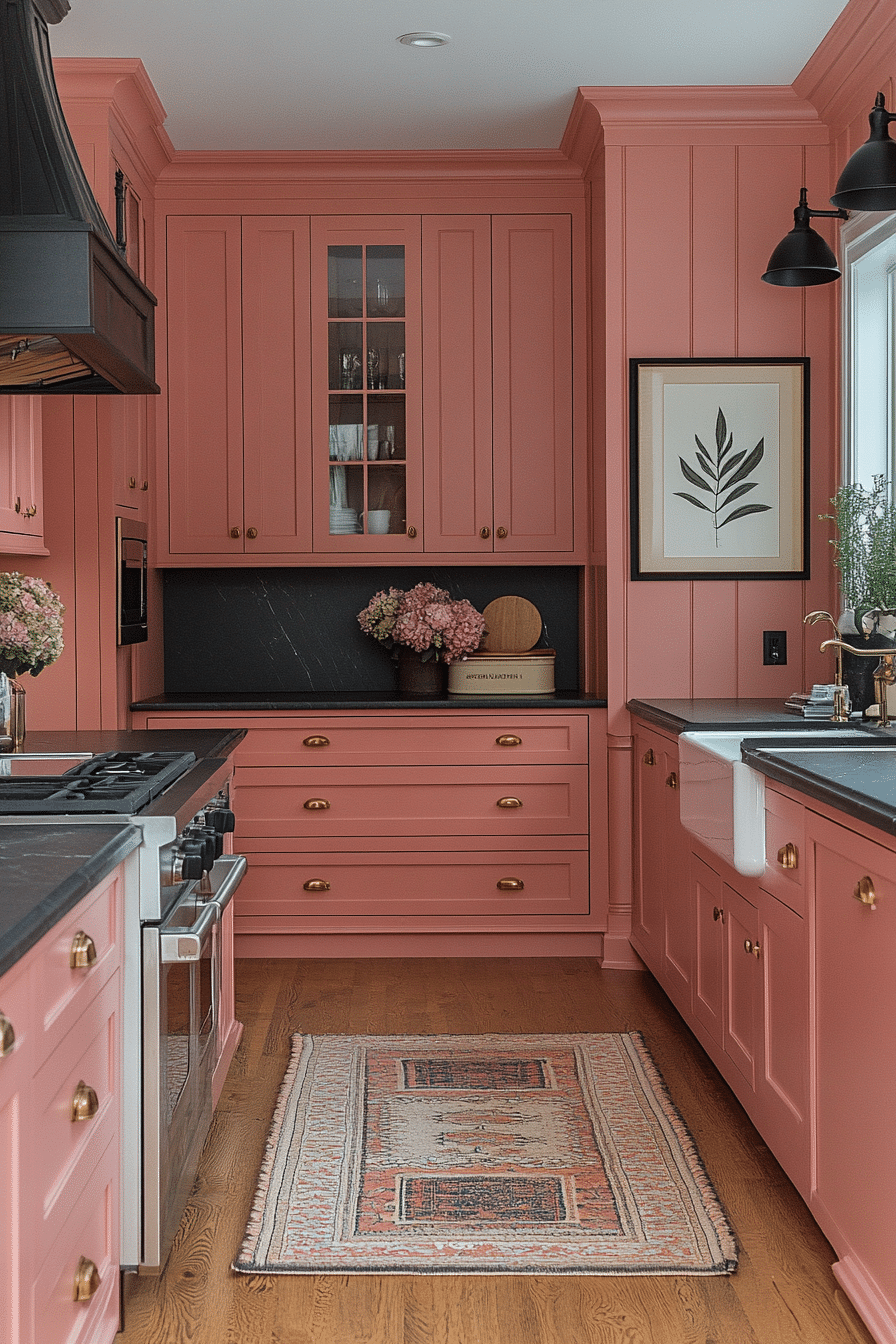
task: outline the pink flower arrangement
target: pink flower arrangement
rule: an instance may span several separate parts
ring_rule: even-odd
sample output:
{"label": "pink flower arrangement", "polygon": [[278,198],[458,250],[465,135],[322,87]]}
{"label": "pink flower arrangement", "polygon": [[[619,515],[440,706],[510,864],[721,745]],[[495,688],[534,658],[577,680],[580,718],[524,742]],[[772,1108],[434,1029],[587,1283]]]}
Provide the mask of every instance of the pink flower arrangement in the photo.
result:
{"label": "pink flower arrangement", "polygon": [[44,580],[14,572],[0,573],[0,671],[14,678],[27,671],[34,676],[58,658],[63,649],[62,628],[63,605],[59,597]]}
{"label": "pink flower arrangement", "polygon": [[419,583],[409,591],[393,588],[377,593],[357,618],[362,629],[387,647],[406,646],[420,654],[423,662],[437,659],[447,664],[457,662],[476,650],[486,630],[484,618],[467,599],[453,599],[448,592],[430,583]]}

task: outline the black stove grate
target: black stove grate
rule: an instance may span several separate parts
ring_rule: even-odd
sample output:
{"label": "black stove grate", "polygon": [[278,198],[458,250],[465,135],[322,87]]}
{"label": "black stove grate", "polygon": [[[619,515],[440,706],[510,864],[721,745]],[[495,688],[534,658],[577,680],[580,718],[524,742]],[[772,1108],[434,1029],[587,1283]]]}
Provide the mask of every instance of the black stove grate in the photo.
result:
{"label": "black stove grate", "polygon": [[185,773],[196,761],[195,753],[189,752],[114,752],[100,754],[57,776],[0,777],[0,815],[52,815],[93,813],[136,814]]}

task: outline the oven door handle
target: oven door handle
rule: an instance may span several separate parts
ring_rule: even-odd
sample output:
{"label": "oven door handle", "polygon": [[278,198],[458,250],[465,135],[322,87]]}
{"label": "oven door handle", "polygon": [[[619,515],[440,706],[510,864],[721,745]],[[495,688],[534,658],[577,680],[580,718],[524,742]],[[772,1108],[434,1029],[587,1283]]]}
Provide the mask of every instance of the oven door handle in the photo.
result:
{"label": "oven door handle", "polygon": [[247,869],[247,860],[243,855],[229,854],[220,857],[215,863],[209,875],[212,893],[204,898],[215,903],[221,914],[230,903]]}
{"label": "oven door handle", "polygon": [[213,901],[209,901],[199,918],[188,927],[178,929],[176,925],[160,933],[160,961],[164,964],[180,962],[195,962],[201,959],[203,946],[213,925],[220,921],[221,913],[218,905]]}

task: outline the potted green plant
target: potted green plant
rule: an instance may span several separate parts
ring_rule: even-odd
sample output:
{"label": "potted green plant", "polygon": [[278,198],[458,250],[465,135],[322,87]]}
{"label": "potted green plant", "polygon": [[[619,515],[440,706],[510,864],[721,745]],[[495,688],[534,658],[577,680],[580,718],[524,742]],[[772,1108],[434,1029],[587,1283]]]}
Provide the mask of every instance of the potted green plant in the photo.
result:
{"label": "potted green plant", "polygon": [[[833,551],[833,563],[839,571],[843,610],[837,622],[841,636],[848,642],[860,643],[870,649],[891,647],[896,640],[896,506],[892,497],[890,483],[884,475],[874,475],[870,488],[856,482],[843,485],[831,500],[833,513],[818,516],[835,524],[836,536],[829,541]],[[854,657],[844,650],[843,677],[849,687],[853,709],[865,709],[874,698],[872,682],[874,659]]]}

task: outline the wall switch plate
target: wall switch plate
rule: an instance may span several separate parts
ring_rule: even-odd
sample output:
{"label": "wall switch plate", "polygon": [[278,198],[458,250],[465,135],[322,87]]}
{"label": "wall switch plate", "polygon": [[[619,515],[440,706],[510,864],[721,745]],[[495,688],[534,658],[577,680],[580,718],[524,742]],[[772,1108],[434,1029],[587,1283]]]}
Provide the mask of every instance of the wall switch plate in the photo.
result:
{"label": "wall switch plate", "polygon": [[786,631],[763,631],[763,665],[785,665],[787,661],[787,636]]}

